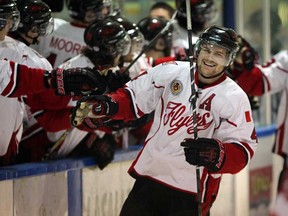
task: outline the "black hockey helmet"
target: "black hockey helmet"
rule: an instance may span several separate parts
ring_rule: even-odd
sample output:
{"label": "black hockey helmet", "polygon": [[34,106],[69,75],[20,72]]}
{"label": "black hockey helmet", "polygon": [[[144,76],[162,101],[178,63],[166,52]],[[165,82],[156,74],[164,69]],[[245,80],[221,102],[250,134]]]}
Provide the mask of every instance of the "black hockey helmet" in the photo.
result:
{"label": "black hockey helmet", "polygon": [[131,22],[125,17],[119,14],[117,14],[109,16],[110,19],[117,22],[122,25],[127,32],[130,37],[131,41],[131,52],[140,52],[142,49],[144,45],[144,37],[140,30],[139,29],[136,23]]}
{"label": "black hockey helmet", "polygon": [[11,28],[10,26],[10,31],[15,31],[18,27],[20,19],[20,14],[17,8],[16,2],[13,0],[0,0],[0,30],[2,30],[5,26],[7,22],[7,19],[11,19],[12,21]]}
{"label": "black hockey helmet", "polygon": [[25,0],[21,1],[17,0],[17,6],[20,12],[20,23],[17,30],[18,31],[25,34],[29,31],[33,31],[34,33],[38,33],[38,36],[46,36],[50,35],[53,31],[54,27],[54,20],[52,16],[50,7],[45,3],[40,0]]}
{"label": "black hockey helmet", "polygon": [[[137,25],[144,36],[145,40],[146,40],[146,44],[150,43],[152,40],[154,38],[161,32],[162,35],[158,38],[162,38],[164,41],[165,45],[165,49],[170,52],[171,51],[172,43],[172,33],[173,29],[171,25],[164,31],[162,31],[166,26],[168,21],[165,20],[161,18],[155,18],[147,17],[140,20]],[[152,48],[156,48],[152,45],[151,46]],[[154,43],[155,46],[156,42],[156,40]]]}
{"label": "black hockey helmet", "polygon": [[237,40],[237,35],[235,31],[233,29],[220,26],[213,25],[200,34],[199,38],[196,42],[194,49],[194,57],[198,57],[199,53],[203,47],[203,45],[216,46],[218,46],[227,50],[226,64],[225,62],[223,66],[227,66],[231,64],[234,60],[239,49],[239,46]]}
{"label": "black hockey helmet", "polygon": [[[95,18],[93,21],[97,20],[101,20],[105,18],[105,16],[109,14],[111,12],[111,8],[112,2],[111,0],[66,0],[66,4],[68,8],[70,17],[72,17],[74,19],[84,21],[85,15],[87,11],[93,11],[95,14]],[[103,16],[102,9],[106,7],[107,9],[107,14]]]}
{"label": "black hockey helmet", "polygon": [[115,55],[119,54],[123,56],[128,54],[130,50],[131,42],[130,38],[123,26],[116,22],[106,18],[106,19],[97,21],[87,27],[84,33],[84,40],[87,46],[95,52],[100,52],[104,54]]}
{"label": "black hockey helmet", "polygon": [[[198,31],[202,31],[205,26],[206,21],[207,22],[211,22],[215,20],[217,13],[217,9],[214,0],[190,0],[191,18],[193,29],[192,29],[194,33],[198,33]],[[177,13],[176,17],[180,26],[186,29],[187,27],[187,19],[186,4],[186,0],[175,0],[176,7],[177,11]]]}

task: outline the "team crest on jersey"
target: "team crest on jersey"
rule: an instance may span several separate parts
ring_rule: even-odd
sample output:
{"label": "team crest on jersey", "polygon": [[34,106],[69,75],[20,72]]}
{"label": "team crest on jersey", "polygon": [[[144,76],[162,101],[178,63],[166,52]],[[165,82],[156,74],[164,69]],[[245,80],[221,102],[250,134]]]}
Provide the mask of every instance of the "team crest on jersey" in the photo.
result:
{"label": "team crest on jersey", "polygon": [[183,85],[181,81],[177,80],[173,80],[170,86],[172,94],[176,96],[177,95],[178,95],[182,92],[183,88]]}

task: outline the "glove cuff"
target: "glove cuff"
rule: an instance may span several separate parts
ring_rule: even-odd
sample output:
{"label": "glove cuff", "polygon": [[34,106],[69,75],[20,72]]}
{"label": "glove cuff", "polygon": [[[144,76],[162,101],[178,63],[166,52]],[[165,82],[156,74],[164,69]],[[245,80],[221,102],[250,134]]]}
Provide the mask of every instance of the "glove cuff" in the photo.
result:
{"label": "glove cuff", "polygon": [[62,68],[58,68],[53,70],[50,72],[50,85],[55,91],[56,95],[64,95],[66,94],[64,86],[63,71],[63,69]]}
{"label": "glove cuff", "polygon": [[220,141],[216,139],[214,140],[218,143],[219,149],[219,155],[217,163],[216,162],[215,166],[212,167],[208,170],[211,172],[216,172],[218,171],[223,167],[225,159],[225,148],[224,144]]}

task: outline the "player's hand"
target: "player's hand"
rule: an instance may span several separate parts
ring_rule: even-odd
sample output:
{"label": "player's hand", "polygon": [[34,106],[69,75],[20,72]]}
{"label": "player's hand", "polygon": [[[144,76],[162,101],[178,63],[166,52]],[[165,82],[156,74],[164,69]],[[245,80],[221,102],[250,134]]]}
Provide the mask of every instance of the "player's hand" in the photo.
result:
{"label": "player's hand", "polygon": [[106,88],[107,84],[107,78],[101,75],[97,70],[89,68],[82,68],[76,67],[78,68],[63,69],[59,68],[55,69],[50,72],[50,84],[53,89],[55,89],[55,95],[87,95],[93,91],[97,91],[98,95],[104,92]]}
{"label": "player's hand", "polygon": [[[118,112],[118,103],[115,101],[110,97],[106,95],[92,95],[90,96],[85,96],[80,100],[77,103],[76,107],[74,107],[72,111],[71,122],[73,126],[77,126],[81,124],[84,120],[86,124],[93,123],[95,128],[98,122],[102,124],[104,119],[106,122],[108,117]],[[90,120],[93,119],[95,120]]]}
{"label": "player's hand", "polygon": [[245,40],[242,36],[238,35],[237,40],[240,47],[239,51],[238,51],[235,59],[232,65],[231,66],[232,73],[235,79],[244,71],[251,71],[256,63],[257,63],[259,58],[258,54],[248,41]]}
{"label": "player's hand", "polygon": [[215,172],[219,171],[222,167],[225,159],[225,148],[223,144],[219,141],[214,139],[202,138],[194,139],[188,138],[181,142],[181,146],[183,146],[185,154],[186,160],[189,164],[197,166],[203,166],[207,168],[209,172]]}

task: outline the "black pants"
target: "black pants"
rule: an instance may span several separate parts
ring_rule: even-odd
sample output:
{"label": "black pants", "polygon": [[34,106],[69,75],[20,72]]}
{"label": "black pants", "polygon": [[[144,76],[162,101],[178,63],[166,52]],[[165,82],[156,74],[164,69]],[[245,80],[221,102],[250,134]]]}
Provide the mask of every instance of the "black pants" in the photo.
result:
{"label": "black pants", "polygon": [[198,216],[198,206],[195,200],[195,196],[189,194],[174,190],[151,180],[137,179],[130,193],[123,206],[121,211],[120,216]]}

